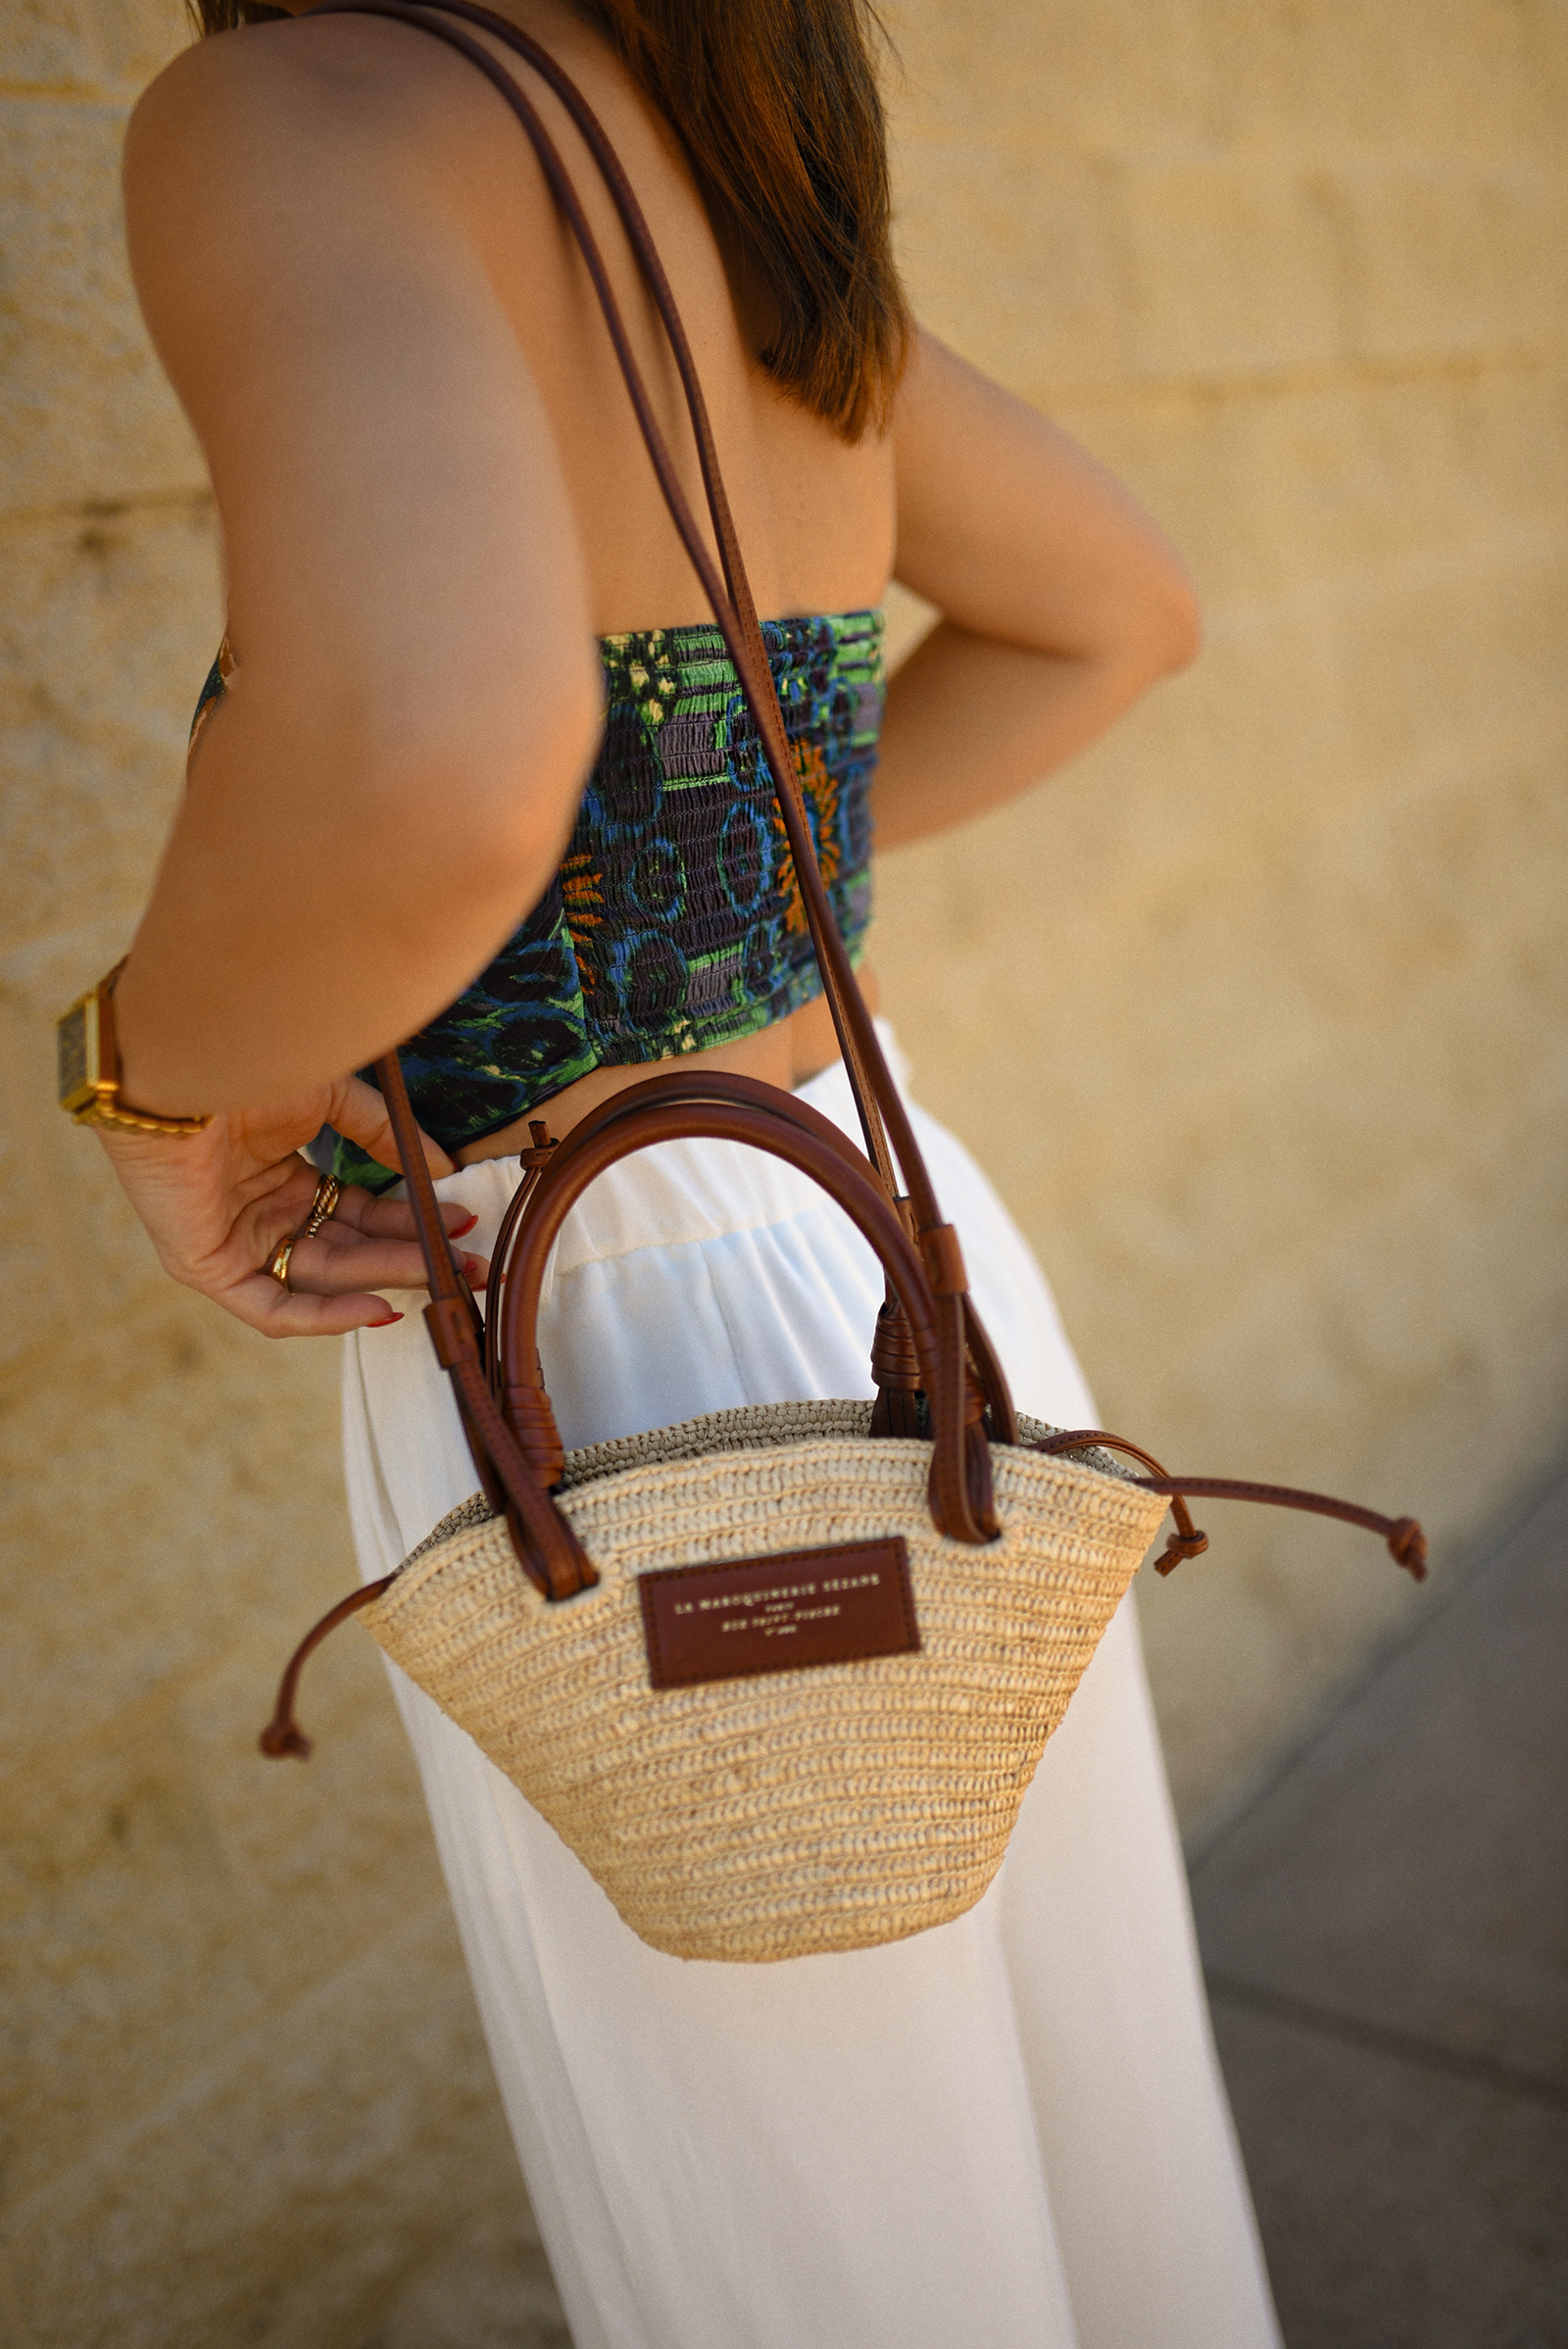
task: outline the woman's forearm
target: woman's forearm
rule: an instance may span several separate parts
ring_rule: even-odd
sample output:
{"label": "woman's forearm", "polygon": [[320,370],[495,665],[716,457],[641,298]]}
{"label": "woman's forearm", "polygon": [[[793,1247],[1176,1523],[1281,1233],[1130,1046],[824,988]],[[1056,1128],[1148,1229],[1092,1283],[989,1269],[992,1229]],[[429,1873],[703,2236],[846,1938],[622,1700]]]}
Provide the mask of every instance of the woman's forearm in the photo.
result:
{"label": "woman's forearm", "polygon": [[1173,613],[1167,641],[1152,633],[1140,652],[1121,648],[1091,659],[1042,653],[981,636],[944,619],[920,644],[890,682],[873,803],[878,848],[895,848],[972,820],[1027,791],[1099,736],[1162,674],[1191,659],[1196,634]]}
{"label": "woman's forearm", "polygon": [[1157,527],[1123,487],[1055,425],[924,334],[901,395],[894,435],[899,506],[896,576],[945,615],[891,681],[874,805],[880,845],[896,846],[971,819],[1028,789],[1094,739],[1158,679],[1192,661],[1200,641],[1196,598],[1185,568]]}

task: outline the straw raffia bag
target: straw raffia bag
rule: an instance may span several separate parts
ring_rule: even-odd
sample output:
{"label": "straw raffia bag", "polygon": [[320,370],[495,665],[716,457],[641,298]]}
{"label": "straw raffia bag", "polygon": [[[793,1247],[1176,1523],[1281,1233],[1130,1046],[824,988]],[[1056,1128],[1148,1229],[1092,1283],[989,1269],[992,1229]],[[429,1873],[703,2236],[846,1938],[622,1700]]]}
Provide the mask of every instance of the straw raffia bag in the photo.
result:
{"label": "straw raffia bag", "polygon": [[[1167,1510],[1177,1519],[1159,1570],[1205,1548],[1180,1495],[1200,1492],[1311,1507],[1377,1530],[1412,1573],[1425,1566],[1420,1529],[1316,1495],[1163,1474],[1144,1453],[1095,1431],[1057,1432],[1017,1417],[838,933],[818,873],[697,378],[672,298],[634,196],[598,122],[559,66],[514,25],[466,0],[330,0],[318,13],[368,13],[422,26],[480,66],[520,119],[585,257],[668,506],[713,608],[769,764],[867,1149],[786,1093],[745,1078],[678,1068],[618,1092],[557,1146],[541,1122],[494,1254],[487,1329],[447,1243],[396,1054],[378,1063],[426,1259],[431,1340],[453,1382],[482,1487],[389,1576],[347,1598],[315,1628],[288,1667],[264,1751],[308,1754],[292,1709],[300,1667],[318,1640],[352,1612],[561,1834],[643,1940],[681,1957],[756,1962],[865,1946],[915,1933],[965,1912],[991,1884],[1037,1763]],[[889,1287],[871,1346],[878,1398],[744,1408],[564,1455],[542,1381],[534,1334],[546,1262],[568,1210],[599,1173],[641,1148],[687,1136],[740,1142],[787,1159],[835,1199],[881,1257]],[[523,56],[564,100],[600,167],[663,318],[684,384],[724,575],[716,573],[660,435],[594,240],[559,156],[531,102],[489,50],[441,18],[466,18]],[[1152,1473],[1134,1475],[1105,1446],[1130,1453]]]}

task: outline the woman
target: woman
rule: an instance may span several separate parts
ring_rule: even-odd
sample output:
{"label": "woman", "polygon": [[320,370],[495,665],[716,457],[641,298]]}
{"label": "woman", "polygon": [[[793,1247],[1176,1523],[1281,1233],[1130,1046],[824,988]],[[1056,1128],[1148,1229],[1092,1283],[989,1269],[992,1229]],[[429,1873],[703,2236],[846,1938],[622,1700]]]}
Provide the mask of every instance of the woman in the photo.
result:
{"label": "woman", "polygon": [[[171,1273],[270,1335],[343,1335],[350,1501],[365,1574],[384,1574],[474,1485],[473,1472],[416,1312],[421,1271],[377,1094],[350,1072],[400,1039],[451,1229],[488,1247],[542,1104],[554,1133],[674,1052],[792,1087],[850,1130],[853,1113],[721,648],[658,494],[583,269],[514,122],[471,66],[406,25],[342,17],[252,26],[187,52],[141,101],[126,149],[127,225],[145,315],[210,461],[228,557],[230,661],[204,701],[186,800],[116,1000],[124,1100],[155,1115],[216,1114],[194,1139],[113,1133],[105,1143]],[[968,1917],[896,1946],[764,1967],[684,1966],[640,1944],[535,1813],[419,1691],[398,1683],[508,2111],[578,2349],[917,2349],[965,2337],[998,2349],[1259,2349],[1277,2337],[1201,2002],[1183,1885],[1129,1605],[1111,1629],[1039,1772],[998,1884]],[[648,217],[687,322],[842,928],[858,950],[866,920],[867,789],[883,845],[930,835],[1021,792],[1196,650],[1192,591],[1171,550],[1123,493],[1060,434],[909,324],[889,254],[881,121],[859,0],[512,0],[507,13],[565,66],[606,123]],[[720,1145],[679,1144],[614,1169],[576,1210],[560,1244],[540,1342],[567,1445],[755,1400],[864,1393],[879,1277],[844,1220],[786,1168]],[[1021,1407],[1067,1425],[1095,1416],[1038,1269],[960,1146],[921,1118],[920,1137]],[[525,75],[580,187],[694,504],[701,499],[672,367],[609,203],[558,101]],[[877,744],[880,604],[894,572],[944,615],[889,687]],[[330,1220],[270,1264],[312,1206],[311,1144],[353,1182]]]}

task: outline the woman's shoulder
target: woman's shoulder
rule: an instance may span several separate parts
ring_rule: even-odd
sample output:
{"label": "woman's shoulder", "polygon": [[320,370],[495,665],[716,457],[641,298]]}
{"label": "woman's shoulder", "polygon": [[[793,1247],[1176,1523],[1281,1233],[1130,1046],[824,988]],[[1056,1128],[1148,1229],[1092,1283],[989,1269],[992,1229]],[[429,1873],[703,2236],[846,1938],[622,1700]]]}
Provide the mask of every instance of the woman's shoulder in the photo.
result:
{"label": "woman's shoulder", "polygon": [[248,349],[262,309],[281,335],[319,331],[322,299],[345,309],[373,282],[384,309],[434,280],[464,285],[476,233],[472,188],[475,176],[510,177],[514,204],[530,200],[526,176],[516,171],[517,128],[471,65],[426,35],[384,20],[348,15],[257,24],[200,41],[174,59],[142,95],[127,129],[123,170],[125,232],[139,299],[166,367],[186,397],[192,369],[221,363],[220,345],[230,326]]}
{"label": "woman's shoulder", "polygon": [[371,126],[395,92],[405,106],[428,75],[420,73],[409,32],[382,20],[346,15],[257,24],[196,41],[173,58],[142,94],[132,114],[126,151],[129,165],[203,146],[216,135],[240,135],[244,143],[231,159],[240,170],[266,160],[276,136],[315,125],[325,108],[336,107],[345,133]]}
{"label": "woman's shoulder", "polygon": [[318,233],[326,237],[361,209],[429,209],[435,183],[460,156],[468,170],[490,141],[517,134],[471,65],[427,35],[381,19],[345,15],[254,24],[196,42],[173,60],[143,93],[130,119],[123,157],[127,220],[134,243],[138,227],[169,215],[199,240],[266,237],[270,226],[297,235],[301,214],[314,206]]}

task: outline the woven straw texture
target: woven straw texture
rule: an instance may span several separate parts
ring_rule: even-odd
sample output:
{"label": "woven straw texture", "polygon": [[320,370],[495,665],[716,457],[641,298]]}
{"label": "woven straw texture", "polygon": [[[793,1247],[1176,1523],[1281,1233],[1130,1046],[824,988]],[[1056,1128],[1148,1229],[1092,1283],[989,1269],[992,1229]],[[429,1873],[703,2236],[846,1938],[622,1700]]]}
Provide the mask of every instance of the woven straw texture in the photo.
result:
{"label": "woven straw texture", "polygon": [[[603,1577],[597,1588],[552,1606],[519,1572],[505,1526],[478,1496],[445,1519],[361,1618],[387,1653],[466,1730],[580,1857],[630,1928],[655,1948],[689,1959],[762,1962],[899,1939],[962,1914],[992,1882],[1037,1763],[1167,1506],[1112,1467],[992,1446],[1001,1540],[977,1548],[935,1533],[927,1509],[928,1444],[867,1437],[869,1405],[825,1402],[732,1411],[569,1455],[561,1505]],[[658,1691],[650,1684],[635,1578],[646,1572],[892,1537],[906,1540],[922,1645],[914,1652]]]}

